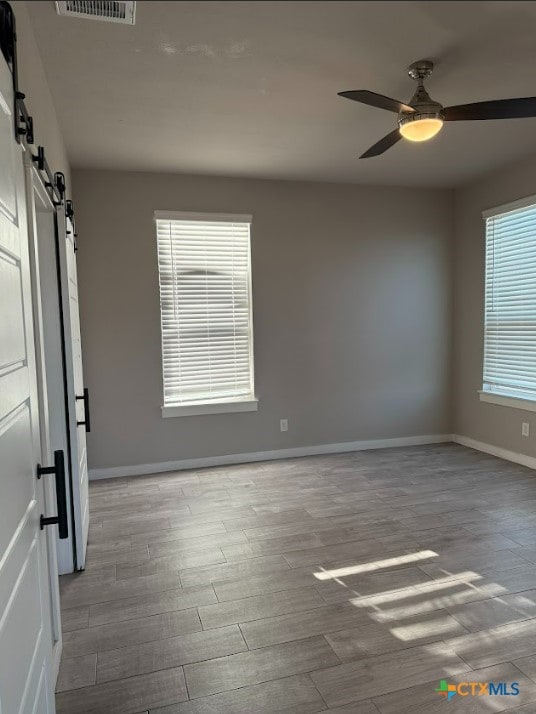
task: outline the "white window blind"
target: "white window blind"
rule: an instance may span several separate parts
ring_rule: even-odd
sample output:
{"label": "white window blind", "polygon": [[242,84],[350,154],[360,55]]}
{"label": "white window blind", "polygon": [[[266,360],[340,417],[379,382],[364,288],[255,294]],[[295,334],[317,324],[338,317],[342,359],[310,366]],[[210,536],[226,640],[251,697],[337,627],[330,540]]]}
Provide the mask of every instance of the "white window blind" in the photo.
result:
{"label": "white window blind", "polygon": [[156,212],[156,218],[160,291],[164,395],[164,407],[254,399],[253,343],[251,305],[250,238],[251,216],[172,214]]}
{"label": "white window blind", "polygon": [[528,206],[526,200],[486,214],[485,337],[483,391],[536,401],[536,197]]}

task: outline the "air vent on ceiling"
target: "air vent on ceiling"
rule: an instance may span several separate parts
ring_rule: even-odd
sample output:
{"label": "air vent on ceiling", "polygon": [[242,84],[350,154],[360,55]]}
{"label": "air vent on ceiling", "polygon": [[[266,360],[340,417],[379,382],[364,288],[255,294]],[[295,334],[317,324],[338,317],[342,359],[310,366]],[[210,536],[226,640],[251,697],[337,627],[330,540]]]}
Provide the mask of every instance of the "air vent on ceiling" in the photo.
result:
{"label": "air vent on ceiling", "polygon": [[81,0],[72,0],[60,1],[56,0],[56,7],[59,15],[75,17],[135,25],[135,8],[136,2],[132,1]]}

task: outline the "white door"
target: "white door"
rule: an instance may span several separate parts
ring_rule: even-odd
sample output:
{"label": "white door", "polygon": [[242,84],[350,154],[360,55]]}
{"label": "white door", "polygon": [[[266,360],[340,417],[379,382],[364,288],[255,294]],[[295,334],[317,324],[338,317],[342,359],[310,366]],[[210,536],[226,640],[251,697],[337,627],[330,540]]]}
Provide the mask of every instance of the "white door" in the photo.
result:
{"label": "white door", "polygon": [[84,569],[85,563],[89,524],[88,473],[87,465],[86,432],[90,430],[89,415],[89,393],[84,387],[80,328],[74,226],[69,218],[65,219],[63,208],[58,213],[59,262],[60,268],[65,344],[67,400],[69,409],[69,427],[71,462],[71,484],[74,524],[74,535],[76,543],[76,569]]}
{"label": "white door", "polygon": [[[43,325],[42,338],[47,391],[46,400],[48,408],[48,433],[46,437],[52,451],[63,450],[65,457],[65,474],[66,496],[70,504],[70,460],[64,367],[65,359],[63,343],[62,314],[58,281],[58,263],[56,229],[56,209],[36,168],[29,164],[26,170],[27,202],[30,246],[36,245],[36,262],[39,267],[38,273],[41,310],[41,319],[37,316],[39,324]],[[73,537],[57,540],[57,554],[58,570],[60,574],[73,572],[74,566]],[[68,510],[69,533],[72,537],[71,508]]]}
{"label": "white door", "polygon": [[51,477],[36,478],[36,466],[47,454],[43,451],[33,317],[31,264],[28,239],[22,149],[14,140],[12,78],[8,66],[0,55],[0,153],[2,164],[0,172],[0,571],[0,711],[4,714],[54,714],[54,649],[57,661],[61,643],[54,638],[53,611],[57,609],[57,602],[51,598],[50,583],[58,578],[49,559],[48,534],[57,526],[40,528],[40,516],[54,516],[53,505],[45,502],[45,485]]}

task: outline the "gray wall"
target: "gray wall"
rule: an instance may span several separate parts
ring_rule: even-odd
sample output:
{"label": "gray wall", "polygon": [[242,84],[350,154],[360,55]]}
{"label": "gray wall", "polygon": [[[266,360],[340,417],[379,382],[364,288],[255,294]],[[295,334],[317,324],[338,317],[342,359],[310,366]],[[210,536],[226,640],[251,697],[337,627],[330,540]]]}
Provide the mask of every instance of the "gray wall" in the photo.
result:
{"label": "gray wall", "polygon": [[[455,254],[454,367],[454,432],[498,447],[536,457],[536,413],[480,402],[478,392],[482,386],[485,256],[485,225],[481,215],[484,210],[536,193],[536,158],[532,157],[526,161],[506,168],[457,191],[455,199],[455,227],[456,235]],[[521,421],[529,422],[531,438],[521,437]]]}
{"label": "gray wall", "polygon": [[[448,191],[214,178],[79,170],[74,175],[79,245],[78,256],[84,367],[92,405],[92,431],[89,437],[89,467],[100,468],[368,439],[442,433],[450,430],[451,265],[453,196]],[[153,213],[154,209],[253,213],[252,240],[253,299],[258,412],[162,419],[160,409],[162,400],[158,280]],[[289,418],[289,433],[279,433],[279,418]]]}
{"label": "gray wall", "polygon": [[43,145],[46,150],[47,160],[52,171],[63,171],[66,175],[69,197],[71,192],[69,164],[62,136],[45,72],[37,45],[25,1],[10,2],[15,15],[17,32],[18,66],[19,87],[26,95],[26,105],[34,120],[35,144]]}

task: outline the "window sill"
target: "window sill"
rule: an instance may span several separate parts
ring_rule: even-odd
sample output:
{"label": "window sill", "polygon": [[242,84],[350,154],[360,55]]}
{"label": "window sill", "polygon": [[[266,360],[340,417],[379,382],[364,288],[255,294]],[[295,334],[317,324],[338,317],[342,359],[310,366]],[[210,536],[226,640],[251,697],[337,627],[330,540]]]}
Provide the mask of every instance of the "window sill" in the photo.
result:
{"label": "window sill", "polygon": [[497,393],[481,390],[479,391],[480,401],[528,411],[536,411],[536,400],[529,399],[518,397],[503,395]]}
{"label": "window sill", "polygon": [[244,412],[258,411],[258,399],[250,399],[248,400],[241,400],[221,402],[209,402],[193,404],[186,404],[178,406],[162,406],[162,417],[167,418],[188,416]]}

